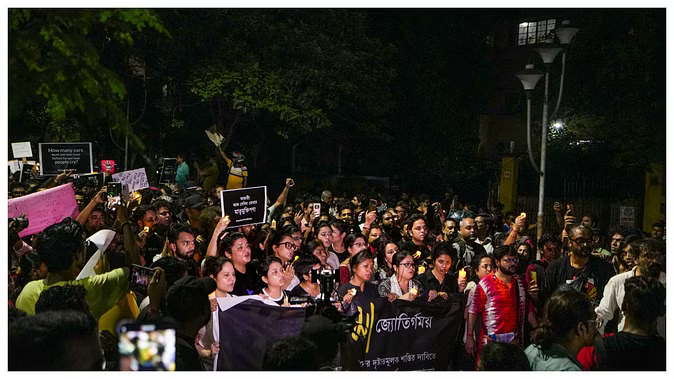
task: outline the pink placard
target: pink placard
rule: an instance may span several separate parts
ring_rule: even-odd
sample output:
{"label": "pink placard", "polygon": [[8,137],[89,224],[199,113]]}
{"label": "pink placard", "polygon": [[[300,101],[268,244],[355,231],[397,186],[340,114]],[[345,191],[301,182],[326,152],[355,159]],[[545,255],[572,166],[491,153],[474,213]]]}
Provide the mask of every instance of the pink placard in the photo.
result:
{"label": "pink placard", "polygon": [[71,182],[54,188],[13,199],[9,199],[8,204],[8,218],[18,217],[22,212],[29,219],[29,227],[20,232],[18,236],[22,237],[40,232],[51,225],[57,223],[67,217],[76,218],[79,213],[76,202],[74,190]]}

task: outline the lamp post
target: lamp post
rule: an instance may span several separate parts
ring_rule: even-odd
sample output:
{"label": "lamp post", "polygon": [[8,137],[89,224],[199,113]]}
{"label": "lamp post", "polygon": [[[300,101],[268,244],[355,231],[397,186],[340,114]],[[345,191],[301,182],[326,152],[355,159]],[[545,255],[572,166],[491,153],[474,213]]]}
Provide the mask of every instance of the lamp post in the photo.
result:
{"label": "lamp post", "polygon": [[[535,48],[543,61],[545,69],[544,73],[535,69],[533,64],[528,64],[525,69],[516,75],[521,81],[527,95],[527,142],[529,157],[532,165],[539,175],[539,192],[537,222],[537,239],[541,238],[543,231],[546,162],[548,122],[548,100],[550,67],[560,52],[562,52],[562,68],[559,91],[556,107],[551,118],[554,119],[558,112],[562,96],[565,65],[566,51],[572,39],[579,29],[571,27],[569,21],[565,19],[560,26],[552,31],[562,46],[556,45],[551,37],[546,39],[545,43]],[[530,131],[531,115],[531,97],[536,85],[545,74],[545,81],[541,133],[541,147],[540,166],[536,165],[531,147]]]}

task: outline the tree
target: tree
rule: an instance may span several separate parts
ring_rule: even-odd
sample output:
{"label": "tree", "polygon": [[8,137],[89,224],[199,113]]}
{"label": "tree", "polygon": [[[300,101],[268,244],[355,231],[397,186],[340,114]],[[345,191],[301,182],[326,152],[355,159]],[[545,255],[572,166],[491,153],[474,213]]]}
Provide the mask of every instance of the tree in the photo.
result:
{"label": "tree", "polygon": [[[387,61],[393,50],[367,34],[366,17],[363,12],[350,10],[212,10],[195,10],[167,11],[162,14],[169,28],[175,31],[173,44],[157,47],[160,57],[157,61],[158,72],[170,85],[173,91],[189,104],[196,100],[207,105],[214,125],[226,138],[225,145],[232,140],[235,127],[246,117],[256,117],[255,127],[288,138],[332,125],[346,119],[356,119],[355,123],[367,122],[383,114],[391,104],[388,83],[394,74]],[[196,129],[204,129],[209,125],[197,125]],[[262,114],[272,115],[271,120]]]}
{"label": "tree", "polygon": [[[67,125],[69,118],[80,119],[84,125],[109,124],[115,130],[126,130],[126,116],[124,100],[127,95],[126,85],[120,76],[120,67],[126,66],[128,71],[128,55],[116,56],[121,63],[101,60],[101,53],[117,45],[124,47],[131,46],[136,35],[147,28],[166,35],[166,31],[152,10],[136,9],[9,9],[9,88],[11,99],[9,110],[10,119],[21,120],[29,112],[44,121],[45,134],[49,134],[49,126]],[[142,151],[144,144],[132,134],[131,142]]]}

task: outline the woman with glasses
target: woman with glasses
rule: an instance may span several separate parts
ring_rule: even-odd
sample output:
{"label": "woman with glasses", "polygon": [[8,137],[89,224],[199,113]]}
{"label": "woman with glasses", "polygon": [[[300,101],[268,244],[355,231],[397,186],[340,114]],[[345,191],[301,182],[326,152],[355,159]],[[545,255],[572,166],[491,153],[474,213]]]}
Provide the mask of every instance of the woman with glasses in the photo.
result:
{"label": "woman with glasses", "polygon": [[377,248],[377,255],[375,263],[376,269],[375,280],[379,282],[383,281],[390,277],[394,274],[392,262],[393,255],[399,251],[399,247],[391,238],[384,236],[375,241]]}
{"label": "woman with glasses", "polygon": [[592,345],[601,319],[597,319],[594,311],[592,302],[588,295],[574,290],[558,290],[548,300],[544,308],[543,322],[532,332],[532,343],[525,351],[533,371],[582,371],[582,366],[576,357],[583,347]]}
{"label": "woman with glasses", "polygon": [[349,255],[349,257],[342,262],[339,268],[340,279],[340,283],[346,283],[350,278],[350,259],[357,253],[363,250],[368,248],[367,240],[365,236],[359,233],[356,233],[347,235],[344,239],[344,245]]}
{"label": "woman with glasses", "polygon": [[282,232],[277,232],[270,238],[268,256],[273,256],[278,258],[281,262],[285,280],[285,285],[284,289],[291,291],[299,282],[295,275],[294,269],[292,265],[294,256],[297,250],[297,246],[294,242],[292,234],[281,231]]}
{"label": "woman with glasses", "polygon": [[392,259],[392,263],[395,274],[390,277],[379,284],[378,289],[379,295],[383,297],[387,297],[391,302],[397,299],[412,301],[423,291],[423,286],[417,280],[413,279],[416,267],[412,254],[406,251],[402,251],[395,254]]}

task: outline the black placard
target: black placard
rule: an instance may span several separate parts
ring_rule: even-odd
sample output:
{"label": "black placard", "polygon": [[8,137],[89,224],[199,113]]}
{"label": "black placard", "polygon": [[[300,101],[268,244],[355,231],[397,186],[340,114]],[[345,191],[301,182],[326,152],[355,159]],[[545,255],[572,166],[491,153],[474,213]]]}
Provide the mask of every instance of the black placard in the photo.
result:
{"label": "black placard", "polygon": [[162,166],[159,183],[169,184],[174,182],[175,180],[177,164],[177,158],[163,158],[162,162]]}
{"label": "black placard", "polygon": [[87,174],[79,175],[75,174],[73,177],[75,186],[79,188],[86,186],[97,188],[98,191],[104,184],[105,176],[104,178],[104,173],[100,173]]}
{"label": "black placard", "polygon": [[62,173],[65,170],[69,171],[75,169],[74,173],[87,174],[93,172],[92,143],[80,143],[70,142],[68,143],[39,143],[39,152],[40,174],[44,176],[55,176]]}
{"label": "black placard", "polygon": [[263,223],[266,222],[266,206],[267,198],[266,186],[256,187],[221,191],[221,201],[222,217],[228,215],[231,221],[228,228],[238,227],[247,225]]}
{"label": "black placard", "polygon": [[23,183],[26,179],[27,180],[31,178],[31,173],[34,167],[34,165],[33,164],[23,163],[22,167],[20,172],[19,181]]}

